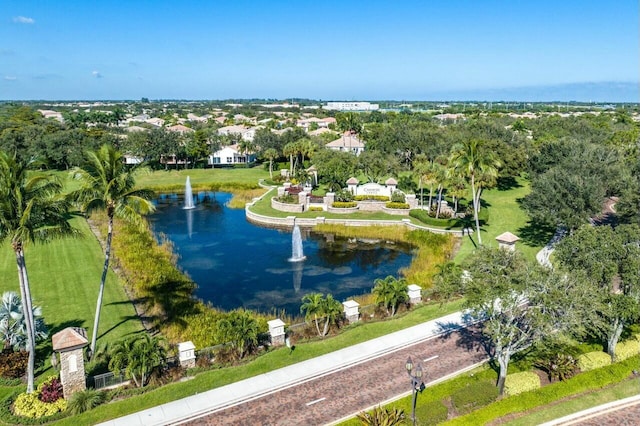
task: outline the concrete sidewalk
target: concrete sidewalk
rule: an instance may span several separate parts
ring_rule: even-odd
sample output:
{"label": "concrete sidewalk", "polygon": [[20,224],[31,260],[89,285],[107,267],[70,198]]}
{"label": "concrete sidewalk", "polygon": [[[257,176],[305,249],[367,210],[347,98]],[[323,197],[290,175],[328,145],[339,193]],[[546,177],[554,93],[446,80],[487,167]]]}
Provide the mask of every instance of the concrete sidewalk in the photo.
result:
{"label": "concrete sidewalk", "polygon": [[461,311],[452,314],[324,355],[211,390],[102,423],[111,426],[120,425],[124,426],[139,425],[162,425],[175,424],[190,418],[237,405],[304,382],[381,356],[421,341],[468,325],[468,317]]}

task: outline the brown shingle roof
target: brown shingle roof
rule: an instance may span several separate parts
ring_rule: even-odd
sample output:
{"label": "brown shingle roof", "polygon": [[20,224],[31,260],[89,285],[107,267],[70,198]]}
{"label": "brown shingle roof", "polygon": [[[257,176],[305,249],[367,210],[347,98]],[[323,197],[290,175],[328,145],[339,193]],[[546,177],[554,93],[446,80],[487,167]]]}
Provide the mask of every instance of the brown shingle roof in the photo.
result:
{"label": "brown shingle roof", "polygon": [[521,239],[508,231],[501,234],[495,238],[497,241],[501,242],[510,243],[514,243],[519,240]]}
{"label": "brown shingle roof", "polygon": [[66,349],[70,349],[85,346],[88,342],[86,335],[86,330],[82,328],[73,327],[69,327],[53,335],[52,339],[53,349],[55,351],[63,351]]}

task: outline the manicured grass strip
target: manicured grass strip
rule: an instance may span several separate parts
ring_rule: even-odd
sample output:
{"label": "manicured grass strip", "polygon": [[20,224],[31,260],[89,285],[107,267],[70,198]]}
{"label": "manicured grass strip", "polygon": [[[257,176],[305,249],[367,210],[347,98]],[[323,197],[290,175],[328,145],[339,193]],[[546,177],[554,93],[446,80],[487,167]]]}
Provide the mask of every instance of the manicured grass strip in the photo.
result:
{"label": "manicured grass strip", "polygon": [[[540,229],[530,224],[528,216],[517,201],[527,195],[530,191],[530,182],[520,177],[516,181],[518,186],[506,190],[494,189],[483,191],[482,197],[484,209],[488,209],[488,222],[481,229],[482,240],[483,244],[492,247],[497,247],[496,237],[504,232],[508,231],[520,237],[521,241],[517,242],[516,246],[528,259],[535,260],[536,253],[553,237],[553,230]],[[474,241],[477,245],[477,232],[470,237],[465,237],[460,250],[455,258],[456,262],[460,262],[470,255],[475,248]]]}
{"label": "manicured grass strip", "polygon": [[430,304],[416,309],[401,317],[391,320],[376,322],[358,323],[348,327],[342,334],[328,339],[307,343],[298,343],[292,354],[287,347],[271,351],[257,358],[249,364],[205,372],[186,382],[170,384],[141,395],[98,407],[94,410],[75,417],[62,420],[59,424],[66,425],[93,424],[115,418],[171,401],[199,393],[234,382],[328,353],[418,324],[460,310],[463,301],[456,301],[448,305]]}
{"label": "manicured grass strip", "polygon": [[542,409],[539,409],[534,412],[505,423],[506,425],[517,426],[525,426],[542,423],[610,402],[633,396],[638,395],[640,388],[640,382],[637,378],[627,380],[605,388],[599,391],[586,394],[569,400],[546,406]]}
{"label": "manicured grass strip", "polygon": [[640,356],[636,356],[619,363],[580,374],[569,380],[552,384],[537,390],[511,397],[505,398],[488,406],[475,411],[470,414],[454,419],[444,424],[451,425],[473,425],[484,424],[512,413],[522,412],[546,405],[561,399],[586,392],[601,389],[613,383],[621,382],[630,376],[632,370],[636,369],[640,361]]}
{"label": "manicured grass strip", "polygon": [[173,169],[167,171],[161,170],[148,173],[140,173],[136,178],[136,183],[138,187],[144,187],[154,189],[159,191],[166,190],[184,190],[185,181],[188,175],[190,178],[191,184],[194,190],[209,188],[234,188],[238,187],[247,188],[254,188],[258,187],[258,181],[269,177],[269,173],[260,166],[251,168],[217,169],[183,169],[177,170]]}
{"label": "manicured grass strip", "polygon": [[[28,245],[25,250],[25,254],[34,304],[42,307],[43,316],[52,334],[69,326],[84,327],[91,334],[104,256],[97,240],[90,230],[84,218],[77,217],[72,220],[72,225],[81,232],[78,238],[55,240],[47,244]],[[131,303],[114,273],[110,271],[106,283],[98,338],[111,341],[123,336],[143,329]],[[17,269],[13,252],[7,243],[0,247],[0,292],[11,291],[19,292]]]}

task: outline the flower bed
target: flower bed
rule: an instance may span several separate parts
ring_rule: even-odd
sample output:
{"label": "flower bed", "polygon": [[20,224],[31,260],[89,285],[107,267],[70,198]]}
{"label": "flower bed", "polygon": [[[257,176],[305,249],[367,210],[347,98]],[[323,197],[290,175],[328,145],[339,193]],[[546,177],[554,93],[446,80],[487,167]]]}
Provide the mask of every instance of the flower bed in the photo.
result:
{"label": "flower bed", "polygon": [[299,213],[303,212],[304,206],[303,204],[299,204],[283,203],[276,200],[276,196],[271,199],[271,207],[276,210],[281,211],[295,213]]}

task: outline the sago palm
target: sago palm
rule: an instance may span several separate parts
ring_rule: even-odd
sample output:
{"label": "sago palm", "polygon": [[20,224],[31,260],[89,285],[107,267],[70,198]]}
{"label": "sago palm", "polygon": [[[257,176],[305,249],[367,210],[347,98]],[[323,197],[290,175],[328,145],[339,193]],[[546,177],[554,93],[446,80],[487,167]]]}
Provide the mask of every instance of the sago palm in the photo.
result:
{"label": "sago palm", "polygon": [[95,353],[105,282],[109,266],[113,230],[113,221],[115,217],[142,227],[145,223],[141,216],[154,211],[154,206],[150,199],[153,195],[152,191],[135,188],[134,170],[125,168],[122,154],[109,145],[104,145],[97,151],[90,151],[86,153],[86,162],[82,168],[75,169],[72,173],[75,179],[79,180],[81,187],[70,195],[72,199],[79,203],[81,210],[89,216],[96,211],[105,211],[108,219],[108,228],[105,249],[105,259],[100,284],[90,347],[91,353]]}
{"label": "sago palm", "polygon": [[35,342],[36,337],[31,294],[24,251],[25,244],[32,242],[46,242],[53,238],[71,234],[73,231],[68,221],[67,210],[68,204],[60,195],[62,184],[51,176],[35,170],[40,164],[33,160],[24,162],[17,160],[15,155],[11,156],[0,150],[0,242],[9,241],[16,258],[20,291],[22,303],[22,311],[26,313],[25,320],[29,358],[27,370],[27,392],[32,393],[34,388]]}

